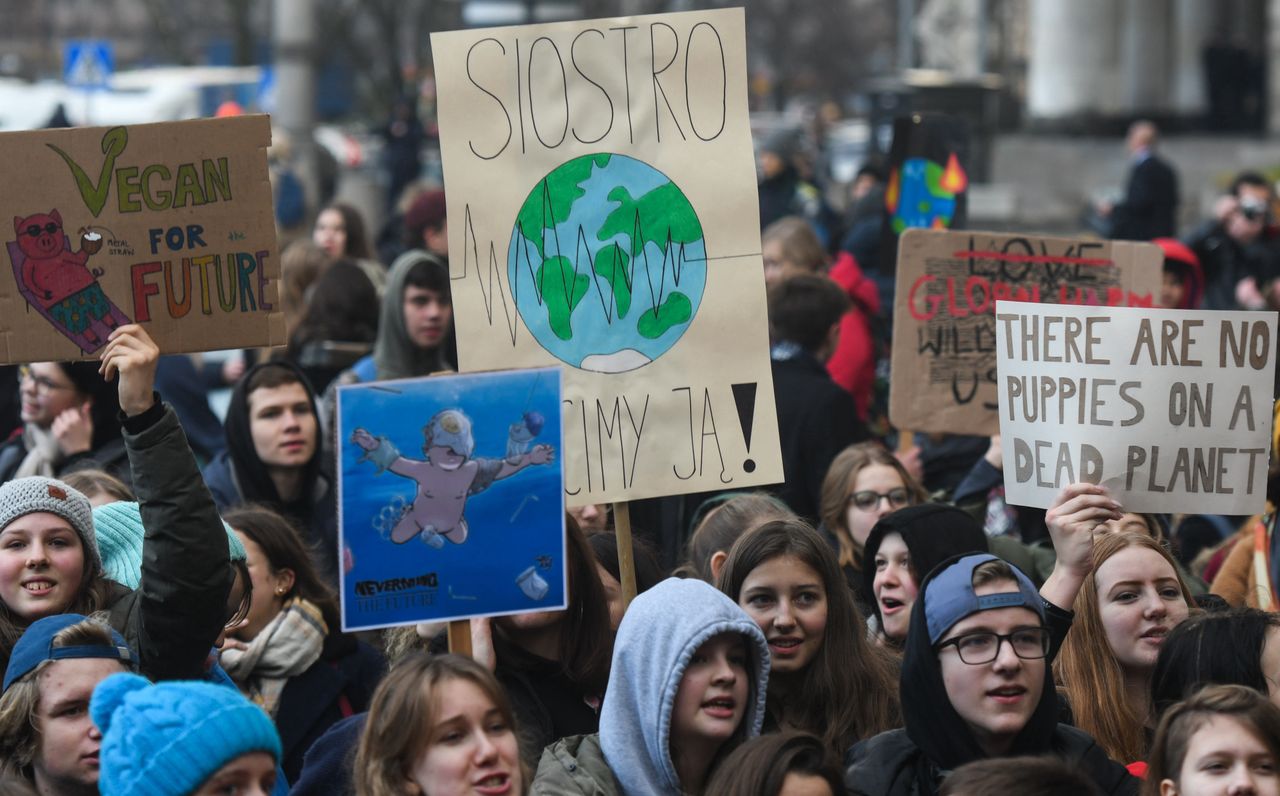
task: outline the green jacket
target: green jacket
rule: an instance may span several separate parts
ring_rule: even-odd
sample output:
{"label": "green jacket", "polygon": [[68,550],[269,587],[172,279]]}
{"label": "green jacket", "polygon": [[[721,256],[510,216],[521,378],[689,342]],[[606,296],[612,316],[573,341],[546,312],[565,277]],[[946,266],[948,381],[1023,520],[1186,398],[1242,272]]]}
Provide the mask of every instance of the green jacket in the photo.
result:
{"label": "green jacket", "polygon": [[169,405],[159,405],[143,414],[126,420],[123,434],[145,531],[140,584],[134,592],[116,583],[107,610],[109,624],[121,633],[139,657],[140,672],[152,680],[203,679],[209,654],[225,623],[232,578],[226,532],[177,417]]}
{"label": "green jacket", "polygon": [[622,796],[622,789],[612,772],[603,754],[598,734],[565,737],[544,750],[528,796]]}

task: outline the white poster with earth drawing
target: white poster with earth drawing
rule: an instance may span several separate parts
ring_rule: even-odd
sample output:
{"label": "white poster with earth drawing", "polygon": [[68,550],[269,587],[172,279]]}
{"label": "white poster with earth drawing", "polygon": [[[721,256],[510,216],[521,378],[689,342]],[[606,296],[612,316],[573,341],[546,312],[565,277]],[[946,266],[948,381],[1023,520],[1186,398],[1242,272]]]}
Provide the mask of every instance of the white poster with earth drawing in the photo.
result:
{"label": "white poster with earth drawing", "polygon": [[468,371],[559,365],[565,370],[563,408],[567,502],[576,505],[777,483],[783,479],[770,368],[754,160],[748,121],[744,13],[737,9],[450,32],[432,36],[447,203],[451,276],[461,369]]}

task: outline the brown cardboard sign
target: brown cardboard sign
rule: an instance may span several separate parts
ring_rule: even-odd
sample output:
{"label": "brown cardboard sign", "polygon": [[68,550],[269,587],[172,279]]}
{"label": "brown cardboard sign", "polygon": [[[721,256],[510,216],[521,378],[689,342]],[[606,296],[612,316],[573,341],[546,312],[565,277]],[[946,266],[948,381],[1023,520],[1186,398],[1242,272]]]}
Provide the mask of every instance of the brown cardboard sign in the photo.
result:
{"label": "brown cardboard sign", "polygon": [[745,17],[741,8],[438,33],[431,36],[438,87],[441,153],[447,194],[450,267],[461,371],[558,366],[564,368],[565,498],[570,506],[774,484],[784,480],[770,362],[755,170],[748,114]]}
{"label": "brown cardboard sign", "polygon": [[1154,244],[982,232],[912,229],[902,234],[899,250],[894,314],[890,419],[900,429],[987,435],[998,434],[995,311],[996,300],[1083,305],[1153,307],[1158,302],[1163,260],[1161,250]]}
{"label": "brown cardboard sign", "polygon": [[277,298],[280,271],[266,153],[271,133],[267,115],[149,124],[0,134],[0,183],[10,187],[0,199],[0,218],[7,220],[0,241],[0,363],[86,359],[100,351],[113,328],[128,323],[143,323],[164,353],[282,344],[286,333]]}

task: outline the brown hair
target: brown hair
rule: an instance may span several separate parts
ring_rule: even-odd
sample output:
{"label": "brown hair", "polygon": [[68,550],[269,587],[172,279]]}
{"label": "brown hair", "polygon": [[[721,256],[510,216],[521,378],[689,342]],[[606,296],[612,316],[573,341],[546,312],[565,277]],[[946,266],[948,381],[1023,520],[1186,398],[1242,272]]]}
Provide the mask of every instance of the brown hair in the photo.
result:
{"label": "brown hair", "polygon": [[976,796],[995,793],[1014,794],[1034,793],[1038,796],[1098,796],[1100,792],[1096,784],[1081,771],[1052,755],[1039,756],[1020,756],[978,760],[961,766],[944,780],[938,796]]}
{"label": "brown hair", "polygon": [[795,515],[786,505],[776,498],[763,492],[750,492],[732,495],[705,514],[689,539],[686,562],[675,573],[682,577],[694,577],[713,584],[715,580],[711,566],[711,560],[716,552],[728,552],[739,537],[751,529],[771,520],[796,519]]}
{"label": "brown hair", "polygon": [[1126,698],[1124,672],[1109,643],[1101,620],[1096,578],[1099,567],[1116,554],[1134,546],[1155,551],[1167,562],[1177,581],[1189,610],[1195,610],[1194,600],[1167,550],[1149,535],[1134,531],[1094,536],[1093,568],[1084,581],[1074,603],[1076,618],[1054,665],[1054,674],[1069,698],[1077,727],[1092,736],[1111,758],[1124,762],[1144,759],[1146,755],[1145,725],[1148,717],[1135,715]]}
{"label": "brown hair", "polygon": [[819,738],[807,733],[784,732],[766,734],[743,743],[721,761],[710,778],[705,792],[717,796],[775,796],[780,793],[788,774],[793,773],[822,778],[834,794],[846,793],[838,760]]}
{"label": "brown hair", "polygon": [[341,622],[336,595],[320,578],[306,545],[293,525],[283,516],[261,505],[252,504],[229,511],[223,515],[223,520],[235,530],[245,535],[261,548],[272,575],[284,569],[292,570],[295,580],[284,598],[299,597],[310,602],[319,609],[331,633],[340,632]]}
{"label": "brown hair", "polygon": [[1169,709],[1159,724],[1149,760],[1149,769],[1142,787],[1142,796],[1159,796],[1161,782],[1167,779],[1177,781],[1193,736],[1214,716],[1229,717],[1242,725],[1269,749],[1273,765],[1280,763],[1280,709],[1271,703],[1266,696],[1242,685],[1214,685],[1205,688],[1187,700]]}
{"label": "brown hair", "polygon": [[331,263],[332,259],[323,249],[308,239],[299,239],[288,245],[281,254],[280,264],[281,274],[279,293],[280,307],[285,319],[287,330],[291,330],[299,323],[305,311],[307,291]]}
{"label": "brown hair", "polygon": [[999,559],[983,562],[973,570],[971,583],[974,590],[984,585],[999,582],[1010,582],[1016,586],[1019,582],[1014,572],[1008,563]]}
{"label": "brown hair", "polygon": [[[452,680],[465,680],[478,687],[499,711],[503,720],[513,733],[517,731],[513,712],[505,691],[489,670],[469,658],[451,654],[432,656],[418,652],[407,657],[379,684],[372,697],[367,719],[358,744],[353,770],[356,791],[364,796],[402,796],[410,791],[409,771],[428,747],[438,705],[436,688]],[[529,778],[525,771],[524,784],[528,788]]]}
{"label": "brown hair", "polygon": [[316,217],[329,210],[334,210],[342,217],[345,236],[345,244],[342,256],[355,258],[368,259],[372,256],[365,224],[362,216],[356,208],[349,204],[341,202],[332,202],[320,210]]}
{"label": "brown hair", "polygon": [[910,495],[912,505],[924,502],[929,498],[926,491],[887,448],[876,442],[869,441],[847,447],[834,458],[823,481],[820,502],[820,518],[823,524],[837,539],[839,566],[862,570],[862,549],[854,540],[847,524],[846,512],[856,479],[861,470],[874,465],[890,466],[897,472]]}
{"label": "brown hair", "polygon": [[[44,660],[28,673],[12,683],[0,698],[0,775],[16,776],[30,779],[39,748],[38,714],[40,703],[40,675],[54,661]],[[91,617],[62,629],[53,636],[50,646],[56,648],[79,646],[115,646],[110,628],[97,618]],[[126,670],[127,665],[121,662],[121,671]]]}
{"label": "brown hair", "polygon": [[98,469],[83,469],[61,475],[59,479],[91,499],[96,495],[102,494],[111,497],[115,501],[136,501],[137,499],[127,485],[116,477],[105,471]]}
{"label": "brown hair", "polygon": [[[793,556],[820,574],[826,594],[828,609],[823,645],[786,700],[785,713],[805,720],[807,726],[799,727],[819,735],[829,749],[841,754],[853,743],[899,725],[898,680],[893,655],[869,642],[866,626],[828,543],[808,524],[798,519],[770,521],[744,534],[732,548],[716,583],[718,589],[739,603],[744,581],[757,566],[781,556]],[[769,709],[777,716],[785,712],[774,683],[781,682],[775,677],[770,680]]]}
{"label": "brown hair", "polygon": [[776,241],[781,248],[783,257],[795,266],[814,273],[821,272],[828,265],[828,256],[820,241],[809,222],[798,216],[786,216],[768,225],[762,232],[762,244]]}

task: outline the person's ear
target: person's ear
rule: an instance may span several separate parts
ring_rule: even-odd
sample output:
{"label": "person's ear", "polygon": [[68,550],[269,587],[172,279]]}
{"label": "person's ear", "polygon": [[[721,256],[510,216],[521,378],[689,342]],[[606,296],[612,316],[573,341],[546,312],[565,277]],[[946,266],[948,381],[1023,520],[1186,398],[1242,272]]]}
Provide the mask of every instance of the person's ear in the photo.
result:
{"label": "person's ear", "polygon": [[722,569],[727,559],[728,555],[725,551],[717,551],[711,555],[709,563],[713,582],[717,580]]}
{"label": "person's ear", "polygon": [[276,596],[283,596],[289,592],[294,586],[296,579],[295,573],[292,569],[286,568],[282,568],[274,574]]}
{"label": "person's ear", "polygon": [[1166,778],[1160,782],[1159,789],[1160,796],[1178,796],[1178,790],[1176,785],[1173,780]]}

